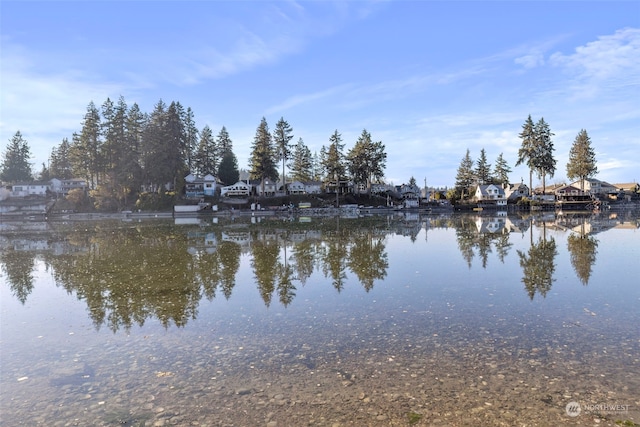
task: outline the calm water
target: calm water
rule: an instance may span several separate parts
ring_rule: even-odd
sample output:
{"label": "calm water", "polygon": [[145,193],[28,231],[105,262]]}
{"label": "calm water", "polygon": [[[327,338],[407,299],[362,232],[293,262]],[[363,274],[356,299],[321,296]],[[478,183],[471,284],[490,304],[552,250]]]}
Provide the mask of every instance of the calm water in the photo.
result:
{"label": "calm water", "polygon": [[[535,216],[402,216],[355,218],[220,219],[126,222],[114,221],[38,224],[0,224],[1,365],[0,418],[2,425],[91,426],[212,426],[595,425],[616,425],[616,421],[640,422],[640,223],[637,215],[608,213],[599,215]],[[572,401],[580,405],[568,412],[565,407]]]}

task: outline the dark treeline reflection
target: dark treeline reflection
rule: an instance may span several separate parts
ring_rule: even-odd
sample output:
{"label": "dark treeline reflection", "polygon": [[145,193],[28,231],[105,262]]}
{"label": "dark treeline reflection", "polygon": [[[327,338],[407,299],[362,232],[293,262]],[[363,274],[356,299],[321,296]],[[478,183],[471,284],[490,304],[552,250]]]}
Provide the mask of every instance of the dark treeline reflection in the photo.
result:
{"label": "dark treeline reflection", "polygon": [[[416,215],[397,218],[379,217],[356,219],[329,218],[308,224],[279,220],[266,220],[256,224],[234,222],[229,224],[179,225],[159,221],[138,223],[104,222],[52,225],[43,233],[0,235],[0,271],[13,296],[24,304],[33,290],[35,265],[43,265],[56,284],[85,302],[96,328],[104,325],[114,331],[144,324],[147,319],[157,318],[166,327],[173,325],[182,326],[197,316],[200,299],[232,298],[243,256],[247,256],[257,291],[267,307],[275,303],[285,306],[292,304],[300,287],[315,273],[321,273],[338,293],[349,283],[359,283],[367,292],[386,278],[389,265],[385,239],[389,233],[407,236],[413,246],[422,230],[427,243],[429,229],[453,229],[461,255],[470,268],[476,257],[485,269],[492,253],[503,263],[512,248],[509,237],[516,232],[529,240],[529,250],[517,250],[526,291],[531,299],[537,294],[545,297],[554,282],[555,258],[558,252],[555,239],[547,236],[547,227],[568,232],[567,246],[575,272],[582,283],[588,284],[597,251],[598,241],[591,233],[607,230],[606,222],[580,217],[541,219],[499,216],[466,216],[420,217]],[[532,239],[534,226],[543,232],[537,240]]]}
{"label": "dark treeline reflection", "polygon": [[91,317],[97,329],[103,325],[113,330],[144,324],[147,319],[158,318],[165,327],[172,325],[182,326],[197,316],[201,298],[213,299],[221,295],[228,300],[232,295],[243,255],[249,257],[255,285],[266,306],[270,306],[275,300],[286,307],[293,302],[298,286],[303,286],[315,271],[321,271],[339,292],[345,285],[348,274],[352,274],[368,292],[377,281],[386,278],[388,265],[385,243],[387,223],[384,219],[364,222],[352,221],[346,227],[339,218],[323,221],[322,227],[317,229],[284,222],[258,225],[238,224],[217,227],[177,226],[170,224],[115,225],[111,223],[84,224],[47,234],[46,240],[36,236],[22,237],[18,240],[2,239],[7,243],[0,252],[1,268],[12,294],[24,304],[34,287],[34,268],[36,257],[41,260],[57,285],[86,302]]}

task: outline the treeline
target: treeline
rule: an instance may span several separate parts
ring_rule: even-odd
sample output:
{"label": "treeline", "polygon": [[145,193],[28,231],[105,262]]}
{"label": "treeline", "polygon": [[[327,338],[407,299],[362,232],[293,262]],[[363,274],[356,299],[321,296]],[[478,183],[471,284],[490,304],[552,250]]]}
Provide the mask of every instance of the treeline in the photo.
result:
{"label": "treeline", "polygon": [[[554,155],[555,149],[549,124],[541,117],[535,124],[530,114],[522,126],[519,136],[522,142],[515,165],[525,164],[529,169],[529,189],[533,192],[533,174],[536,173],[537,177],[542,180],[543,194],[546,188],[546,176],[553,177],[556,171],[557,162]],[[489,184],[508,185],[509,181],[508,174],[512,171],[508,163],[504,158],[502,153],[497,157],[493,171],[489,162],[483,147],[478,158],[474,163],[468,149],[457,170],[455,186],[448,194],[449,199],[458,200],[472,197],[472,189],[479,185]],[[584,180],[595,176],[598,172],[596,164],[595,153],[586,130],[582,129],[576,137],[569,153],[569,160],[566,166],[567,178],[572,179],[580,179],[583,191]]]}
{"label": "treeline", "polygon": [[[137,104],[129,106],[121,96],[116,103],[108,98],[99,108],[91,101],[81,124],[81,129],[52,149],[47,166],[43,164],[39,176],[40,180],[79,178],[87,180],[93,198],[102,200],[103,205],[122,205],[139,192],[162,192],[168,189],[180,189],[185,176],[190,172],[200,175],[213,174],[225,185],[236,183],[239,177],[238,161],[233,151],[233,144],[227,129],[223,126],[216,135],[208,125],[199,130],[196,126],[193,111],[174,101],[167,106],[161,99],[150,114],[142,112]],[[341,181],[350,180],[369,189],[372,182],[382,180],[386,163],[386,153],[383,143],[373,141],[369,132],[365,128],[351,150],[345,153],[341,135],[337,130],[330,136],[328,145],[313,154],[300,137],[293,145],[293,129],[283,117],[279,119],[272,134],[264,117],[256,129],[248,166],[251,179],[287,179],[286,166],[290,169],[289,179],[304,181],[324,181],[327,187],[338,186]],[[32,180],[29,145],[18,131],[7,148],[0,172],[0,178],[7,182]],[[282,175],[278,171],[278,165],[282,164]]]}

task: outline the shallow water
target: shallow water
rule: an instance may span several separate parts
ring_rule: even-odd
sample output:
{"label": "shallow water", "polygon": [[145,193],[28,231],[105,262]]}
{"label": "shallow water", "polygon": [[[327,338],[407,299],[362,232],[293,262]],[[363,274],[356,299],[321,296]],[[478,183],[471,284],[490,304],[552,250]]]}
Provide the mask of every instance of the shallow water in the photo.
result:
{"label": "shallow water", "polygon": [[[356,218],[218,220],[125,222],[111,221],[15,225],[3,223],[0,229],[1,357],[0,421],[5,425],[128,425],[272,426],[502,425],[614,425],[625,420],[640,423],[640,262],[640,235],[638,215],[604,214],[599,215],[539,216],[399,216]],[[579,404],[579,412],[566,412],[570,402]]]}

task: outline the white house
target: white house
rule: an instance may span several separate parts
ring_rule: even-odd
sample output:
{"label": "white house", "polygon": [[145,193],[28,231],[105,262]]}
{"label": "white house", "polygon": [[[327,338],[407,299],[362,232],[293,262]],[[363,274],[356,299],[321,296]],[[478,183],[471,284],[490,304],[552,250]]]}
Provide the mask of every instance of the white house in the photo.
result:
{"label": "white house", "polygon": [[303,183],[304,185],[304,190],[306,194],[320,194],[322,190],[322,183],[319,181],[307,181]]}
{"label": "white house", "polygon": [[210,174],[205,175],[203,178],[193,174],[190,174],[185,177],[185,195],[188,197],[193,197],[214,196],[217,188],[217,181],[215,177]]}
{"label": "white house", "polygon": [[493,184],[486,185],[479,185],[476,190],[475,196],[476,200],[480,203],[487,204],[494,204],[498,206],[506,206],[507,201],[504,190],[501,186]]}
{"label": "white house", "polygon": [[286,183],[287,187],[288,193],[293,195],[298,194],[304,194],[305,192],[305,184],[299,181],[292,181],[294,182]]}
{"label": "white house", "polygon": [[592,195],[602,195],[615,194],[619,191],[615,186],[604,181],[601,181],[594,178],[588,178],[584,180],[584,187],[581,186],[582,180],[578,180],[570,184],[571,185],[578,188],[584,188],[584,192],[588,192]]}
{"label": "white house", "polygon": [[257,180],[251,181],[251,183],[255,189],[257,196],[275,196],[277,189],[277,183],[270,179],[266,178],[261,181]]}
{"label": "white house", "polygon": [[520,198],[529,196],[529,190],[528,186],[523,183],[519,183],[517,184],[508,184],[504,190],[505,196],[508,201],[515,201]]}
{"label": "white house", "polygon": [[251,195],[252,190],[252,186],[242,181],[238,181],[238,182],[232,185],[223,187],[221,189],[221,195],[229,197],[247,197]]}
{"label": "white house", "polygon": [[50,188],[50,184],[46,182],[31,182],[27,183],[23,182],[24,183],[17,183],[12,186],[11,195],[13,197],[41,196],[43,197],[46,196],[47,192]]}
{"label": "white house", "polygon": [[64,179],[53,178],[49,181],[50,185],[51,191],[63,195],[67,195],[70,190],[77,189],[86,190],[87,184],[85,180],[80,178]]}

